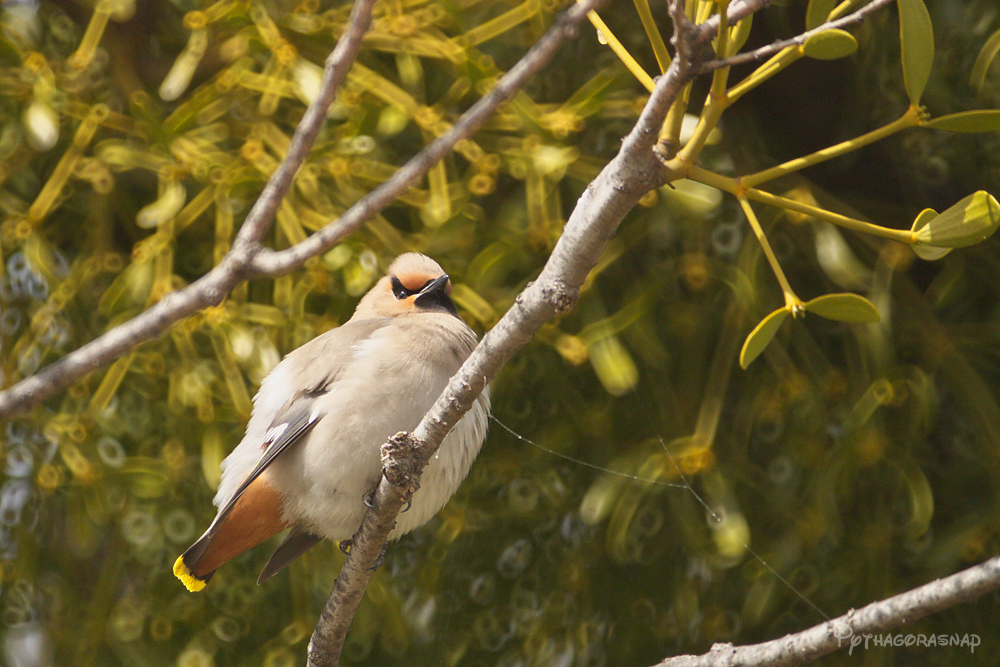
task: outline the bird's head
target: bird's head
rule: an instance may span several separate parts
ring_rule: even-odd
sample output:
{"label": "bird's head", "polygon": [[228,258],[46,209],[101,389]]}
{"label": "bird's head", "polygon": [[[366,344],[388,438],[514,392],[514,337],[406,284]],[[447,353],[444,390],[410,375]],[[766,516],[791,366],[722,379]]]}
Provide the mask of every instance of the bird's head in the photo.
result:
{"label": "bird's head", "polygon": [[435,261],[420,253],[407,253],[398,257],[390,266],[388,272],[361,300],[352,319],[365,319],[375,317],[393,317],[410,313],[431,312],[447,313],[458,317],[457,311],[449,296],[452,289],[450,278]]}

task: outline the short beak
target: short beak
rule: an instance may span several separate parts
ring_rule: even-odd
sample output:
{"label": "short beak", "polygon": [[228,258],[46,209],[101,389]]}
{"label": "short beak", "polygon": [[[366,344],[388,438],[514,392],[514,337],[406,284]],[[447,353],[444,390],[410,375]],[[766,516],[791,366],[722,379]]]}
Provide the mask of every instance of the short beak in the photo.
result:
{"label": "short beak", "polygon": [[414,303],[424,309],[431,311],[445,312],[458,317],[457,310],[448,295],[449,276],[445,274],[426,285],[416,296]]}
{"label": "short beak", "polygon": [[444,274],[428,284],[420,291],[419,295],[431,294],[437,292],[444,294],[446,294],[447,285],[450,279],[448,274]]}

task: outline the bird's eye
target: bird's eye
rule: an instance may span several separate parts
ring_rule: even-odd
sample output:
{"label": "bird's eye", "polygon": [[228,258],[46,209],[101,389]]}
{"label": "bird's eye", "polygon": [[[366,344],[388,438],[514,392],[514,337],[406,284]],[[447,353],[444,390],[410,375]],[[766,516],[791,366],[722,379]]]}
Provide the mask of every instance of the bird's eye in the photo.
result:
{"label": "bird's eye", "polygon": [[397,300],[401,300],[413,295],[413,292],[405,288],[401,282],[397,277],[393,276],[392,275],[391,280],[392,291]]}

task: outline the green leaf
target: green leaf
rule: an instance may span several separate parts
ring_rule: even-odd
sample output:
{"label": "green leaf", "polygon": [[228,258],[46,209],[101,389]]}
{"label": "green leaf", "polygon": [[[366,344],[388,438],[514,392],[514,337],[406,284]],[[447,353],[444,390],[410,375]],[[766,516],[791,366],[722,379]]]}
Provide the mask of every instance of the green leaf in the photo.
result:
{"label": "green leaf", "polygon": [[753,14],[751,14],[738,22],[735,27],[730,29],[730,37],[731,47],[729,52],[732,54],[738,53],[742,48],[748,39],[752,26]]}
{"label": "green leaf", "polygon": [[911,232],[916,232],[924,227],[934,218],[939,215],[934,209],[927,208],[923,210],[917,217],[911,227]]}
{"label": "green leaf", "polygon": [[616,336],[608,336],[592,343],[588,349],[591,362],[595,372],[607,392],[615,396],[620,396],[632,390],[639,380],[638,370],[632,357]]}
{"label": "green leaf", "polygon": [[804,303],[805,310],[830,320],[852,323],[867,323],[880,321],[880,316],[875,306],[867,299],[859,295],[851,293],[826,294]]}
{"label": "green leaf", "polygon": [[926,122],[923,126],[929,128],[955,132],[972,133],[1000,131],[1000,110],[975,110],[942,116]]}
{"label": "green leaf", "polygon": [[933,29],[930,17],[923,0],[898,0],[901,41],[901,57],[906,91],[913,106],[919,106],[921,97],[928,81],[934,58],[934,42]]}
{"label": "green leaf", "polygon": [[[911,246],[914,252],[918,257],[927,261],[934,261],[939,259],[951,252],[952,248],[944,248],[917,243]],[[939,215],[935,210],[927,208],[923,210],[915,220],[911,229],[912,233],[918,231],[925,226],[931,220]]]}
{"label": "green leaf", "polygon": [[944,248],[920,244],[914,244],[911,248],[918,257],[926,261],[935,261],[942,258],[952,251],[952,248]]}
{"label": "green leaf", "polygon": [[985,191],[978,191],[960,201],[936,217],[931,218],[923,213],[915,221],[911,230],[917,243],[945,248],[966,247],[983,241],[995,232],[1000,223],[1000,205],[995,198]]}
{"label": "green leaf", "polygon": [[970,85],[976,92],[981,94],[985,85],[985,81],[988,69],[993,61],[1000,52],[1000,29],[988,38],[974,63],[970,77]]}
{"label": "green leaf", "polygon": [[857,51],[858,43],[850,33],[837,29],[833,29],[816,34],[809,38],[802,46],[802,53],[807,56],[819,60],[834,60],[851,55]]}
{"label": "green leaf", "polygon": [[772,312],[758,324],[746,339],[740,355],[740,366],[745,369],[760,355],[775,336],[780,326],[789,314],[788,310],[784,307]]}
{"label": "green leaf", "polygon": [[806,14],[806,29],[811,30],[826,22],[830,14],[837,5],[837,0],[810,0],[808,6]]}

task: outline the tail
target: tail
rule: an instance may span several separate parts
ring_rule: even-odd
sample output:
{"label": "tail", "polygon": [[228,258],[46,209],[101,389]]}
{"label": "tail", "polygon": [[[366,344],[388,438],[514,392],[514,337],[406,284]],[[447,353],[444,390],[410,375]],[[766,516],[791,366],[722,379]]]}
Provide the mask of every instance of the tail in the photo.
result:
{"label": "tail", "polygon": [[173,573],[183,584],[189,592],[197,592],[202,590],[211,579],[214,574],[214,570],[204,575],[196,575],[191,568],[195,566],[191,564],[197,561],[191,556],[191,552],[204,544],[200,538],[190,549],[177,558],[173,566]]}
{"label": "tail", "polygon": [[282,501],[280,495],[260,476],[246,488],[229,511],[220,514],[205,533],[174,562],[173,572],[190,592],[202,591],[218,567],[247,550],[259,544],[288,527],[282,517]]}

